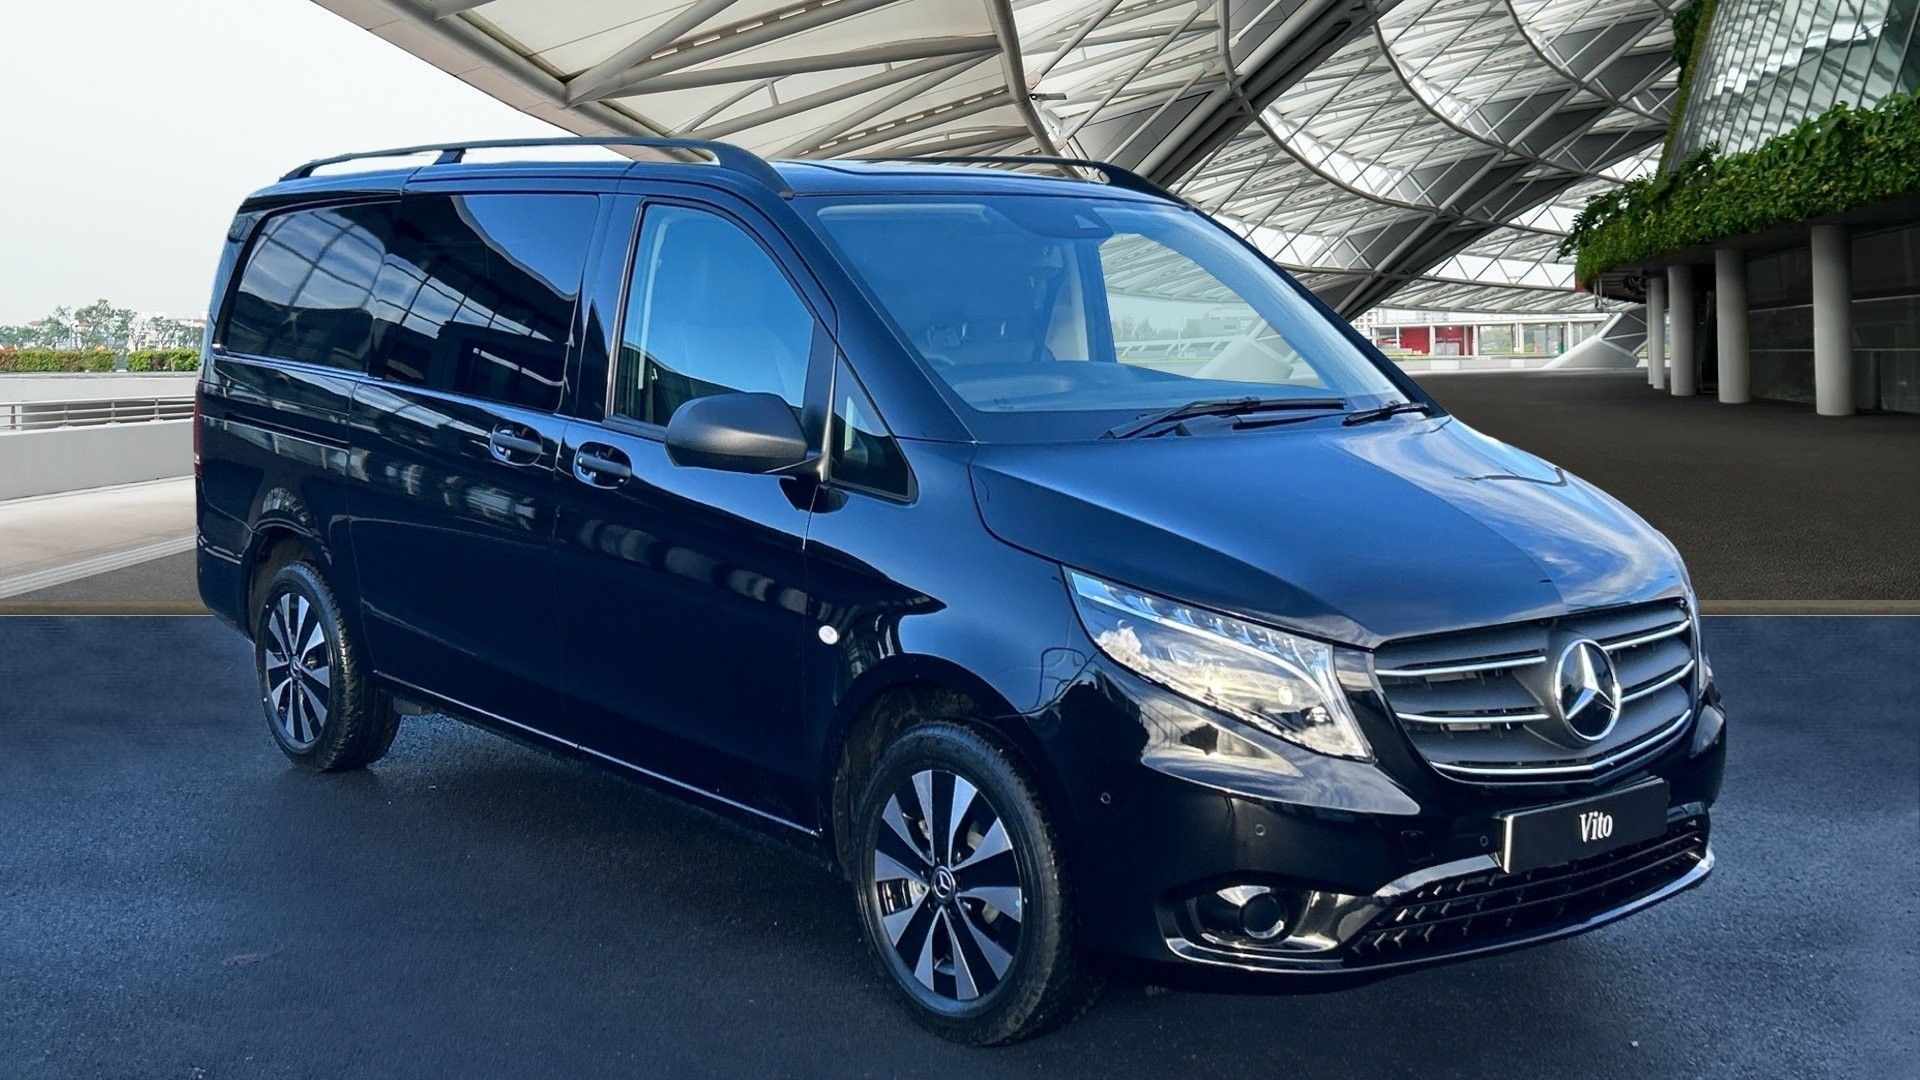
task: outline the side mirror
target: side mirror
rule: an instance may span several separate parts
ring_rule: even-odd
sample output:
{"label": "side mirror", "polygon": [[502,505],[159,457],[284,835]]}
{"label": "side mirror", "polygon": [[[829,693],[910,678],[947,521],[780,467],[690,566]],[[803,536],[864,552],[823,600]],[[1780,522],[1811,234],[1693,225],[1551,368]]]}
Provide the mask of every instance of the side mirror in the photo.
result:
{"label": "side mirror", "polygon": [[808,462],[812,449],[792,408],[777,394],[736,392],[698,398],[683,405],[671,416],[664,435],[668,457],[675,465],[754,474],[777,473]]}

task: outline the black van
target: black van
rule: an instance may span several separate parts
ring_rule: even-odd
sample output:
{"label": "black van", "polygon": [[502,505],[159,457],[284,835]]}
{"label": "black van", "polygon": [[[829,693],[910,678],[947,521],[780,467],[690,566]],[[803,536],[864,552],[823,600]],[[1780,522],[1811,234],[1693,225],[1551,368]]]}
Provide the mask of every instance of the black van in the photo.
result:
{"label": "black van", "polygon": [[1709,872],[1708,812],[1722,781],[1724,723],[1682,562],[1665,539],[1605,493],[1456,421],[1352,329],[1234,232],[1124,169],[1057,159],[770,163],[724,144],[622,139],[688,160],[475,164],[453,145],[422,166],[315,176],[317,161],[246,200],[231,227],[215,286],[196,426],[200,589],[207,606],[253,639],[268,730],[290,760],[317,772],[363,767],[383,756],[403,712],[430,710],[600,764],[817,854],[850,879],[875,953],[924,1024],[963,1042],[1008,1042],[1071,1018],[1115,967],[1274,985],[1354,978],[1561,937],[1609,922],[1699,884]]}

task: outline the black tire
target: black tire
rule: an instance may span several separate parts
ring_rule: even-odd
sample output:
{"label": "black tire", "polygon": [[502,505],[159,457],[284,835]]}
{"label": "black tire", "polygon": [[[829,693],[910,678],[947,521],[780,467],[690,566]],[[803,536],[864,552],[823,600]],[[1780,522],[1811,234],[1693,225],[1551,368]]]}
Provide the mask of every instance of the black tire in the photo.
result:
{"label": "black tire", "polygon": [[257,599],[254,630],[256,671],[260,679],[263,711],[270,733],[283,753],[299,767],[318,773],[360,769],[383,757],[395,739],[400,718],[389,696],[368,683],[359,645],[341,618],[338,603],[320,571],[310,562],[294,561],[281,566],[268,578]]}
{"label": "black tire", "polygon": [[916,1021],[945,1038],[968,1045],[1002,1045],[1044,1033],[1079,1016],[1098,993],[1098,982],[1081,967],[1075,952],[1070,890],[1057,835],[1038,791],[1013,756],[982,735],[958,724],[936,723],[910,729],[884,750],[874,767],[855,810],[853,879],[869,945],[882,969],[902,992]]}

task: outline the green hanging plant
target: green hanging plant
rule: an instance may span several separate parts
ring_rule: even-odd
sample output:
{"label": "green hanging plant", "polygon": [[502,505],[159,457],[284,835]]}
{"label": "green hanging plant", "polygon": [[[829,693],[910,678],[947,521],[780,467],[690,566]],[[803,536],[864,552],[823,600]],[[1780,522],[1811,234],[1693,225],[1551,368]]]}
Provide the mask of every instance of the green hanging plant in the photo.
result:
{"label": "green hanging plant", "polygon": [[1665,168],[1668,156],[1678,136],[1693,79],[1706,45],[1718,0],[1697,0],[1674,12],[1672,19],[1674,38],[1671,55],[1679,71],[1679,77],[1672,102],[1660,167]]}
{"label": "green hanging plant", "polygon": [[1920,97],[1901,93],[1865,110],[1840,104],[1747,152],[1719,157],[1712,146],[1695,152],[1673,168],[1590,199],[1561,245],[1561,256],[1575,258],[1577,280],[1589,284],[1607,271],[1660,259],[1678,249],[1844,212],[1878,202],[1920,195]]}

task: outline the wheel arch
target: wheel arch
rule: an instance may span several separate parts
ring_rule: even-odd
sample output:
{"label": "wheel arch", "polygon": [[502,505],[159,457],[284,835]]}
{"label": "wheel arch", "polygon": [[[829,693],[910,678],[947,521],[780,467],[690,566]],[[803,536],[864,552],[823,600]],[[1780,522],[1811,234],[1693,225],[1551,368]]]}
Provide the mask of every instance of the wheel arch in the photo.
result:
{"label": "wheel arch", "polygon": [[[1002,746],[1023,767],[1044,798],[1055,805],[1065,795],[1027,721],[992,684],[954,661],[932,656],[906,655],[892,657],[860,673],[841,696],[822,747],[820,774],[824,805],[820,809],[826,850],[839,871],[848,872],[854,805],[869,769],[888,745],[906,730],[939,720],[963,726]],[[1057,812],[1055,820],[1064,824],[1069,815]]]}
{"label": "wheel arch", "polygon": [[[341,585],[329,550],[311,513],[296,497],[282,489],[273,489],[266,493],[254,522],[241,562],[240,586],[243,594],[239,597],[245,632],[251,637],[259,594],[274,571],[288,562],[303,558],[315,563],[339,596]],[[343,615],[352,618],[355,612],[343,601]]]}

